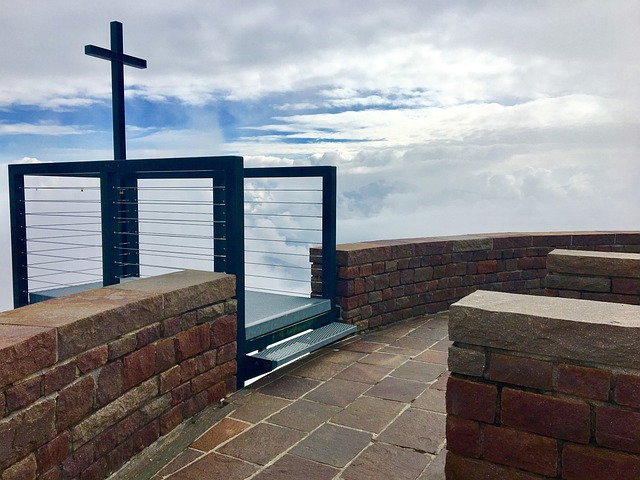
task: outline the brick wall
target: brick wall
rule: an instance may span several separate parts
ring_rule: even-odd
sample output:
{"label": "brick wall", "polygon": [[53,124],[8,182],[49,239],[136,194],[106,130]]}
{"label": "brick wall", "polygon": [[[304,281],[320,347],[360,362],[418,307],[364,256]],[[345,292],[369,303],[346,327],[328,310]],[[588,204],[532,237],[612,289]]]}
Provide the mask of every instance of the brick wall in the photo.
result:
{"label": "brick wall", "polygon": [[2,480],[59,479],[102,479],[117,470],[134,455],[210,404],[218,401],[236,388],[236,309],[234,276],[189,270],[86,292],[0,313],[0,476]]}
{"label": "brick wall", "polygon": [[447,386],[447,443],[446,478],[470,480],[492,478],[532,479],[598,479],[615,480],[640,478],[640,333],[640,306],[612,303],[478,291],[454,305],[450,309],[449,334],[454,343],[449,352],[449,367],[452,373]]}
{"label": "brick wall", "polygon": [[[343,321],[358,325],[359,329],[365,329],[416,316],[446,310],[451,304],[478,289],[537,294],[544,294],[543,281],[547,273],[546,264],[548,253],[556,248],[625,252],[640,252],[640,232],[566,232],[562,233],[512,233],[375,241],[341,245],[337,246],[337,293]],[[312,292],[317,295],[321,293],[321,249],[313,248],[311,252],[312,272]]]}
{"label": "brick wall", "polygon": [[545,279],[545,295],[594,300],[640,305],[640,254],[603,252],[585,252],[564,250],[558,249],[551,252],[548,256],[547,267],[548,273]]}

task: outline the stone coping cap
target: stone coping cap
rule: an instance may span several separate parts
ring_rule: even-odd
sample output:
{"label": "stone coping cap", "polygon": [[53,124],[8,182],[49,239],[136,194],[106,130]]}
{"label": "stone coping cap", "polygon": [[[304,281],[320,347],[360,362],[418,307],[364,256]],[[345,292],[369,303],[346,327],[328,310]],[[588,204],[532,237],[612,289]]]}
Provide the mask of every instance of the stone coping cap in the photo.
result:
{"label": "stone coping cap", "polygon": [[52,365],[56,362],[56,338],[55,329],[30,326],[8,325],[0,325],[0,388],[37,372],[42,369]]}
{"label": "stone coping cap", "polygon": [[127,282],[120,285],[86,291],[37,303],[13,310],[0,313],[0,325],[16,325],[55,328],[57,333],[59,359],[63,360],[88,349],[108,342],[120,336],[155,322],[233,297],[235,293],[235,276],[226,274],[189,270]]}
{"label": "stone coping cap", "polygon": [[547,267],[550,272],[580,274],[593,276],[595,275],[640,278],[640,254],[630,253],[588,251],[582,250],[573,250],[555,249],[547,256]]}
{"label": "stone coping cap", "polygon": [[513,294],[489,291],[477,291],[450,306],[449,336],[451,341],[519,352],[570,359],[584,362],[633,368],[640,368],[640,306],[563,298]]}

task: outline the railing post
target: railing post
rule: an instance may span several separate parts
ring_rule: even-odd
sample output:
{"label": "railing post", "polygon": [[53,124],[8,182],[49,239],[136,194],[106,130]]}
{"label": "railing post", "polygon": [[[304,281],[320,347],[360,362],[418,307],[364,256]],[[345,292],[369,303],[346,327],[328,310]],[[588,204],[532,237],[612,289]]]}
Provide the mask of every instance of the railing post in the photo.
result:
{"label": "railing post", "polygon": [[28,283],[27,249],[26,224],[26,211],[24,181],[24,175],[13,172],[13,166],[9,164],[8,169],[11,236],[13,280],[13,296],[14,308],[18,308],[29,304]]}
{"label": "railing post", "polygon": [[119,277],[122,271],[121,267],[118,263],[119,256],[116,250],[118,243],[118,222],[117,218],[120,210],[117,204],[117,199],[119,192],[116,191],[117,181],[117,174],[107,171],[102,171],[100,175],[101,211],[102,262],[103,272],[103,286],[115,285],[119,283]]}
{"label": "railing post", "polygon": [[215,272],[226,272],[227,252],[226,244],[227,234],[227,212],[225,178],[221,176],[217,171],[213,179],[213,252],[214,256],[213,260]]}
{"label": "railing post", "polygon": [[322,294],[323,298],[331,300],[333,309],[336,305],[337,281],[336,248],[336,214],[337,202],[336,198],[337,194],[337,172],[336,167],[327,167],[322,176],[322,182],[323,186],[322,191]]}

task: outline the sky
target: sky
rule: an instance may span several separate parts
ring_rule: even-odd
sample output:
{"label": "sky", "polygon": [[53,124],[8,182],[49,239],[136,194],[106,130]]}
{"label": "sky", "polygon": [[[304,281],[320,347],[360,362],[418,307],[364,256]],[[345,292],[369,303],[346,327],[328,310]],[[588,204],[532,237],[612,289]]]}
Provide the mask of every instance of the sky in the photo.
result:
{"label": "sky", "polygon": [[124,52],[148,60],[147,70],[125,69],[128,158],[216,155],[241,155],[247,165],[335,165],[338,169],[338,242],[504,231],[635,230],[639,229],[640,177],[640,3],[634,0],[498,1],[434,1],[325,0],[316,2],[254,0],[170,1],[0,0],[0,285],[0,310],[11,308],[9,231],[6,165],[12,163],[111,159],[112,151],[109,62],[84,55],[84,44],[109,47],[109,22],[116,19],[124,24]]}

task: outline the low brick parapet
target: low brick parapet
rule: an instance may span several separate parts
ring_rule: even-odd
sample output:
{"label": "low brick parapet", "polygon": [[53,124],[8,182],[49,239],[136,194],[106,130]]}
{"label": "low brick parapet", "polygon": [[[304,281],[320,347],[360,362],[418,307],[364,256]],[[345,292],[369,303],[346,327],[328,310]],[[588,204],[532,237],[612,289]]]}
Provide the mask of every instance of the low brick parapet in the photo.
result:
{"label": "low brick parapet", "polygon": [[548,273],[545,279],[545,295],[554,296],[633,304],[640,305],[640,254],[634,253],[577,251],[558,249],[550,252],[547,258],[547,267]]}
{"label": "low brick parapet", "polygon": [[45,478],[52,479],[81,478],[105,478],[143,449],[210,404],[218,401],[236,388],[236,320],[235,281],[233,276],[208,272],[186,271],[85,292],[0,313],[0,475],[3,480]]}
{"label": "low brick parapet", "polygon": [[479,291],[450,306],[449,335],[453,343],[449,353],[449,367],[452,373],[447,386],[447,459],[446,470],[448,479],[488,478],[629,479],[640,478],[640,364],[640,307],[634,305]]}
{"label": "low brick parapet", "polygon": [[[341,309],[342,320],[357,325],[360,331],[408,318],[445,310],[453,303],[478,289],[542,295],[544,291],[544,279],[547,274],[547,255],[556,248],[621,252],[640,252],[640,232],[561,232],[557,233],[502,233],[374,241],[337,245],[337,302]],[[312,293],[321,295],[322,262],[321,249],[315,248],[310,251],[312,266]]]}

